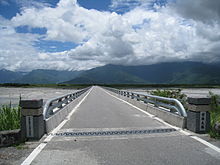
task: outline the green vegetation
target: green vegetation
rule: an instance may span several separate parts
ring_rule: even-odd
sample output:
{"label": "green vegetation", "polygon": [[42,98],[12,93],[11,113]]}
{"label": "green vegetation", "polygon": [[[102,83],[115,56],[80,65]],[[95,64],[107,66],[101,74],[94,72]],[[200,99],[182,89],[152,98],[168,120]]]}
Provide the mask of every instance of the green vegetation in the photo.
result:
{"label": "green vegetation", "polygon": [[184,106],[186,105],[186,101],[187,97],[185,94],[181,93],[181,89],[161,89],[163,90],[158,89],[156,90],[154,90],[149,93],[152,95],[154,95],[163,97],[174,98],[180,101],[183,105]]}
{"label": "green vegetation", "polygon": [[217,125],[215,124],[220,124],[220,106],[219,102],[220,96],[216,95],[214,95],[214,94],[210,92],[210,95],[212,99],[211,106],[212,110],[210,111],[211,123],[211,128],[209,133],[211,137],[216,138],[220,138],[220,132],[216,130],[215,126]]}
{"label": "green vegetation", "polygon": [[167,89],[163,90],[158,89],[150,92],[153,96],[154,95],[165,97],[174,98],[180,100],[186,99],[186,95],[181,93],[181,89],[165,90]]}
{"label": "green vegetation", "polygon": [[20,107],[11,107],[11,105],[2,105],[2,107],[0,107],[0,131],[7,130],[19,129],[20,127],[20,117],[21,119],[20,112]]}
{"label": "green vegetation", "polygon": [[18,143],[20,144],[16,144],[12,146],[14,147],[18,150],[28,149],[29,147],[24,144],[26,143]]}

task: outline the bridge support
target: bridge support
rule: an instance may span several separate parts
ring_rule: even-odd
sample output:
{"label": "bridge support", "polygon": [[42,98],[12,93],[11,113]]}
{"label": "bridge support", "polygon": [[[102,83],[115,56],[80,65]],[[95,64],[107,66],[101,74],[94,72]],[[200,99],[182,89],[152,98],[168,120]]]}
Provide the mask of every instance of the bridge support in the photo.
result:
{"label": "bridge support", "polygon": [[43,100],[41,99],[39,100],[22,100],[20,101],[21,111],[21,137],[22,141],[25,141],[27,139],[40,139],[44,134],[44,127],[43,108]]}
{"label": "bridge support", "polygon": [[210,127],[210,114],[211,113],[207,112],[211,110],[211,105],[210,107],[211,101],[211,99],[209,98],[188,98],[188,103],[187,124],[187,129],[196,133],[206,133],[209,131]]}

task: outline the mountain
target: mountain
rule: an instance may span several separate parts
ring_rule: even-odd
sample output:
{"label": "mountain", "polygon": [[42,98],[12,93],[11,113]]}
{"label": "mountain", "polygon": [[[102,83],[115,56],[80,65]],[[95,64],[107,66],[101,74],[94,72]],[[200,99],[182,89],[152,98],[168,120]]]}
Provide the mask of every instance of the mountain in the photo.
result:
{"label": "mountain", "polygon": [[62,71],[52,70],[36,69],[38,70],[34,70],[14,81],[16,83],[20,83],[37,84],[54,84],[59,83],[61,82],[70,80],[74,78],[79,75],[82,71]]}
{"label": "mountain", "polygon": [[106,84],[110,83],[111,84],[118,84],[122,83],[127,84],[133,83],[131,84],[147,83],[146,81],[140,78],[133,74],[130,74],[130,73],[123,70],[123,66],[111,65],[105,65],[107,66],[98,67],[84,72],[77,77],[72,80],[66,82],[64,83],[73,84],[104,84],[102,83]]}
{"label": "mountain", "polygon": [[68,84],[220,84],[220,64],[207,64],[196,62],[171,62],[169,63],[162,63],[150,65],[133,66],[111,65],[111,64],[100,67],[95,68],[85,71],[67,71],[45,70],[42,69],[34,70],[28,73],[16,72],[11,71],[4,69],[0,70],[0,83],[8,83],[43,84],[52,84],[65,82],[63,83]]}
{"label": "mountain", "polygon": [[102,84],[145,84],[143,83],[150,84],[220,84],[220,65],[214,64],[207,64],[196,62],[171,62],[167,63],[162,63],[150,65],[134,66],[109,65],[104,66],[95,68],[84,72],[75,78],[69,81],[64,83],[71,84]]}
{"label": "mountain", "polygon": [[15,80],[20,78],[24,75],[23,74],[22,72],[15,72],[4,69],[1,69],[0,72],[0,83],[11,83],[15,81]]}

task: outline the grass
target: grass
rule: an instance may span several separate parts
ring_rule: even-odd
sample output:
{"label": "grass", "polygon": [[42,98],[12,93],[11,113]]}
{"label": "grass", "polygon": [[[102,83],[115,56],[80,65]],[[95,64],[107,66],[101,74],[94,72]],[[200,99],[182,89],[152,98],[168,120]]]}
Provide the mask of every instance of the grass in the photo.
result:
{"label": "grass", "polygon": [[211,128],[209,133],[212,138],[215,138],[220,139],[220,132],[216,131],[215,126],[216,123],[220,123],[220,105],[218,101],[220,98],[220,96],[216,95],[214,95],[214,94],[210,92],[211,100],[212,100],[211,103],[211,109],[210,113],[211,123],[210,122]]}
{"label": "grass", "polygon": [[28,149],[29,147],[24,144],[26,143],[20,143],[18,144],[14,144],[13,147],[14,147],[18,150]]}
{"label": "grass", "polygon": [[0,131],[8,130],[19,129],[20,127],[20,117],[21,119],[20,111],[20,107],[13,107],[9,104],[10,105],[2,105],[0,108]]}

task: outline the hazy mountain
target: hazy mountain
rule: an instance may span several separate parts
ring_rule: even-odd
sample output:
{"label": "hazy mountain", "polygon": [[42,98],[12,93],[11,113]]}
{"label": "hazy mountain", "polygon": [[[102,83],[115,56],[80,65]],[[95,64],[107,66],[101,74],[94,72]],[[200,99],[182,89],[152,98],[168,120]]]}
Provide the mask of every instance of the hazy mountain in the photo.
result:
{"label": "hazy mountain", "polygon": [[61,82],[70,80],[74,78],[79,75],[82,71],[63,71],[49,70],[37,69],[32,71],[27,74],[16,80],[15,79],[15,83],[20,83],[37,84],[52,84],[59,83]]}
{"label": "hazy mountain", "polygon": [[146,83],[146,81],[140,78],[133,74],[131,74],[128,72],[122,70],[121,67],[122,66],[110,65],[105,65],[107,66],[98,67],[84,72],[74,79],[67,82],[65,83],[74,84],[81,84],[88,83],[86,84],[95,83],[104,83],[108,84],[109,83],[114,84],[118,84],[123,83],[128,84],[132,83],[135,84],[142,83]]}
{"label": "hazy mountain", "polygon": [[65,82],[71,84],[87,83],[116,84],[138,84],[142,83],[155,84],[163,84],[161,83],[172,84],[220,84],[220,65],[214,64],[206,64],[195,62],[173,62],[171,63],[162,63],[150,65],[134,66],[109,65],[104,66],[95,68],[84,72],[75,78],[69,81]]}
{"label": "hazy mountain", "polygon": [[28,73],[16,72],[10,71],[4,69],[0,70],[0,83],[10,83],[49,84],[61,83],[62,82],[70,84],[134,84],[173,84],[220,84],[220,64],[206,64],[195,62],[174,62],[170,63],[163,63],[150,65],[134,66],[108,65],[91,69],[86,71],[67,71],[45,70],[42,69],[34,70]]}
{"label": "hazy mountain", "polygon": [[21,78],[23,75],[23,73],[21,72],[15,72],[4,69],[1,69],[0,72],[0,83],[9,83],[13,82],[17,79]]}

